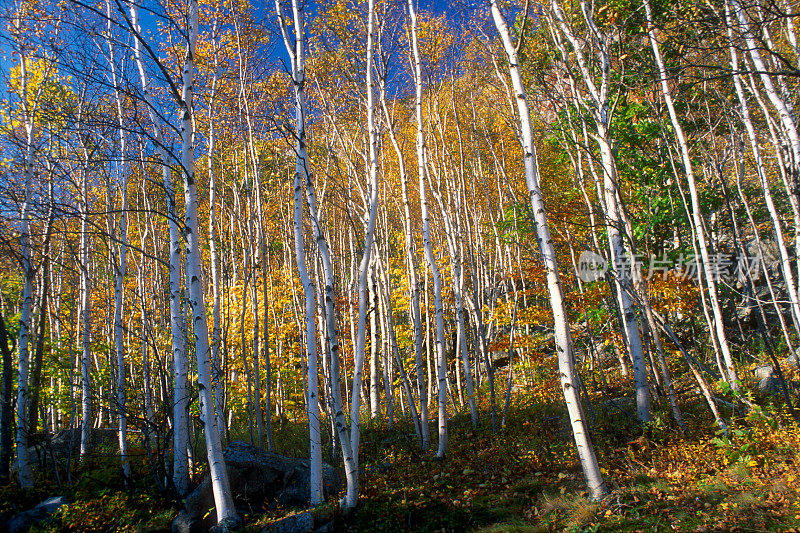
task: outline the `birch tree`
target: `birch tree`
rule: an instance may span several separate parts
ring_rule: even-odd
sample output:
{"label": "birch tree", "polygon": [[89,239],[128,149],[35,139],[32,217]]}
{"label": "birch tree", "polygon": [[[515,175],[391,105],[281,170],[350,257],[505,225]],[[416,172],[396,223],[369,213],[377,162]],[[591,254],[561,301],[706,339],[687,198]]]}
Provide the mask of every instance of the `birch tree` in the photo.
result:
{"label": "birch tree", "polygon": [[[360,391],[362,384],[362,374],[364,363],[366,324],[368,309],[368,288],[372,250],[376,225],[378,205],[378,139],[376,122],[374,57],[376,29],[375,0],[368,0],[366,58],[365,67],[366,75],[367,155],[366,159],[367,177],[367,205],[362,220],[364,227],[364,241],[362,255],[358,269],[358,320],[354,350],[354,365],[350,414],[351,420],[350,437],[355,469],[358,469],[358,454],[361,428],[360,415]],[[358,478],[356,473],[354,487],[356,495],[358,491]]]}
{"label": "birch tree", "polygon": [[[428,211],[426,174],[427,170],[426,145],[422,107],[423,84],[421,55],[419,48],[418,23],[413,0],[409,0],[411,44],[411,57],[415,87],[415,109],[416,147],[423,240],[424,256],[433,281],[436,332],[435,347],[437,366],[438,400],[438,435],[439,439],[437,457],[443,458],[446,452],[447,444],[446,367],[444,339],[443,309],[441,295],[442,285],[440,271],[433,253],[431,238],[430,220]],[[418,387],[422,387],[420,360],[416,359],[417,367]],[[420,394],[421,407],[420,411],[424,419],[427,409],[422,407],[423,394]]]}
{"label": "birch tree", "polygon": [[717,292],[717,273],[712,269],[708,243],[695,178],[693,165],[685,135],[674,106],[666,71],[655,32],[649,0],[643,0],[648,28],[648,36],[658,70],[662,96],[669,112],[670,120],[678,143],[689,188],[694,226],[702,261],[702,267],[713,314],[713,323],[717,340],[721,350],[727,374],[727,380],[735,391],[740,391],[740,385],[726,334],[724,330],[722,311]]}
{"label": "birch tree", "polygon": [[185,203],[184,227],[186,243],[186,282],[194,329],[194,341],[197,363],[199,406],[206,442],[206,449],[218,523],[228,528],[240,524],[240,519],[234,506],[217,423],[212,395],[211,355],[202,281],[202,259],[199,238],[200,234],[197,211],[198,204],[194,165],[194,128],[193,121],[194,105],[193,101],[195,52],[199,28],[199,9],[197,0],[190,0],[187,33],[187,45],[183,68],[181,96],[178,103],[181,120],[181,162]]}
{"label": "birch tree", "polygon": [[[304,7],[299,0],[292,0],[292,9],[294,32],[294,43],[290,35],[289,25],[284,13],[283,0],[276,0],[276,12],[285,48],[290,59],[290,73],[294,89],[295,109],[296,160],[294,178],[294,227],[295,257],[305,297],[305,338],[308,373],[307,385],[308,395],[307,407],[310,437],[310,500],[313,506],[323,501],[322,464],[321,447],[321,431],[319,418],[317,356],[315,316],[316,316],[316,288],[310,277],[306,266],[305,243],[303,232],[303,198],[304,188],[311,184],[310,165],[306,143],[305,60]],[[348,495],[351,488],[350,476],[357,476],[357,472],[348,472]],[[326,294],[326,299],[331,295]],[[345,452],[345,456],[351,455]]]}
{"label": "birch tree", "polygon": [[35,133],[34,124],[37,96],[32,102],[29,98],[28,75],[28,52],[26,44],[22,40],[22,24],[24,3],[20,2],[13,24],[13,29],[17,41],[20,64],[20,77],[19,81],[20,97],[25,135],[25,151],[23,171],[24,182],[23,199],[20,212],[20,238],[21,264],[24,278],[18,336],[17,421],[16,435],[17,457],[17,468],[20,485],[24,490],[33,487],[33,480],[28,451],[28,434],[29,422],[26,417],[27,413],[29,361],[29,349],[35,270],[33,266],[31,255],[30,235],[33,177],[35,153],[34,140]]}
{"label": "birch tree", "polygon": [[589,41],[596,50],[600,73],[599,85],[594,81],[588,59],[583,50],[583,45],[576,36],[563,9],[557,0],[551,0],[554,39],[567,63],[569,57],[565,46],[561,43],[557,33],[561,33],[569,43],[591,102],[586,108],[593,118],[596,131],[594,137],[600,149],[602,176],[602,187],[597,179],[598,197],[603,199],[610,253],[609,258],[614,268],[614,280],[620,308],[621,325],[633,364],[637,405],[637,415],[640,421],[650,421],[650,397],[641,335],[637,322],[634,288],[632,282],[636,274],[635,260],[630,247],[626,250],[623,232],[626,228],[624,208],[621,203],[610,130],[612,109],[609,101],[610,81],[610,37],[597,27],[587,2],[581,0],[579,9],[588,29]]}
{"label": "birch tree", "polygon": [[574,364],[573,346],[560,281],[554,246],[550,233],[539,182],[538,164],[527,98],[519,68],[518,49],[512,40],[507,23],[496,0],[491,0],[491,14],[508,59],[509,73],[514,91],[525,164],[525,176],[537,234],[537,240],[546,272],[547,286],[554,319],[556,347],[561,384],[579,457],[590,495],[595,500],[605,496],[609,490],[602,476],[591,439],[588,433],[579,394],[578,382]]}
{"label": "birch tree", "polygon": [[106,0],[106,42],[108,49],[108,58],[117,116],[120,160],[118,164],[121,204],[119,222],[119,236],[111,235],[114,241],[119,240],[112,247],[114,257],[112,266],[114,271],[114,338],[117,367],[117,390],[116,403],[118,426],[118,438],[123,475],[127,481],[131,478],[131,469],[128,455],[126,391],[126,365],[125,358],[123,312],[124,302],[123,285],[127,267],[128,239],[128,167],[126,163],[126,138],[122,99],[120,92],[115,49],[112,37],[112,12],[110,0]]}
{"label": "birch tree", "polygon": [[172,479],[177,493],[181,495],[186,494],[189,488],[188,441],[188,364],[184,339],[185,326],[181,298],[181,259],[180,255],[181,235],[169,153],[165,143],[161,113],[153,97],[145,65],[143,50],[152,58],[152,50],[143,38],[139,19],[138,4],[128,1],[129,17],[118,3],[118,6],[133,36],[133,50],[142,89],[142,97],[145,103],[153,129],[153,139],[159,164],[162,172],[162,183],[166,194],[167,204],[166,214],[169,232],[169,309],[174,382],[173,393],[173,472]]}

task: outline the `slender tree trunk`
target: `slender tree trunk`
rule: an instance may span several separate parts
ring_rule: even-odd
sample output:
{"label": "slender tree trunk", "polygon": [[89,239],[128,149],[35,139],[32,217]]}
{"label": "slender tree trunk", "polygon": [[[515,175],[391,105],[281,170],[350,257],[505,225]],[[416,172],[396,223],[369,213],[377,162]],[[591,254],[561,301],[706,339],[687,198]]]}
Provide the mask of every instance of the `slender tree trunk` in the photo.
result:
{"label": "slender tree trunk", "polygon": [[270,274],[267,264],[267,257],[268,253],[266,243],[265,228],[263,218],[260,181],[257,185],[258,226],[260,239],[262,274],[262,296],[264,309],[263,322],[263,338],[265,379],[264,402],[264,415],[266,418],[266,428],[267,447],[268,451],[273,451],[274,445],[271,413],[272,397],[272,365],[270,348],[269,327],[269,320],[268,322],[270,300],[268,298],[268,292],[267,285]]}
{"label": "slender tree trunk", "polygon": [[30,432],[37,432],[39,416],[38,416],[41,394],[41,377],[44,355],[44,345],[47,334],[46,323],[48,308],[48,300],[50,289],[50,240],[46,236],[45,240],[40,288],[38,318],[36,330],[33,363],[30,373],[29,386],[28,420]]}
{"label": "slender tree trunk", "polygon": [[[17,421],[16,441],[17,449],[17,467],[20,485],[24,490],[33,487],[33,480],[28,452],[28,434],[27,405],[28,397],[29,349],[33,295],[33,284],[35,271],[32,263],[30,241],[30,215],[32,196],[32,183],[34,159],[34,128],[32,112],[28,103],[28,70],[26,52],[22,44],[20,52],[20,90],[26,127],[26,151],[24,171],[24,199],[21,209],[20,239],[21,263],[24,278],[19,325],[19,330],[17,346],[18,350]],[[18,16],[15,22],[18,32],[21,22]]]}
{"label": "slender tree trunk", "polygon": [[[800,307],[789,254],[784,238],[781,220],[775,205],[772,194],[767,172],[764,166],[757,136],[751,118],[739,71],[739,62],[734,40],[730,10],[730,5],[726,3],[726,17],[728,29],[728,34],[731,44],[729,48],[731,57],[732,75],[741,113],[741,118],[747,132],[754,160],[755,169],[760,181],[764,196],[764,200],[772,222],[776,241],[781,258],[781,266],[783,275],[790,297],[790,304],[796,324],[800,323]],[[782,315],[779,311],[780,319]]]}
{"label": "slender tree trunk", "polygon": [[[82,349],[81,354],[82,410],[82,423],[80,447],[80,455],[81,461],[85,458],[89,450],[91,434],[93,410],[92,402],[91,365],[92,360],[91,347],[91,292],[89,252],[88,217],[88,178],[87,171],[84,165],[81,171],[81,180],[82,196],[79,208],[81,221],[80,226],[80,257],[79,261],[80,273],[81,327],[81,341]],[[18,410],[21,408],[18,402]]]}
{"label": "slender tree trunk", "polygon": [[[438,430],[439,440],[437,452],[437,457],[443,458],[447,449],[446,366],[444,339],[443,313],[441,293],[441,275],[432,250],[430,222],[428,211],[426,184],[426,148],[422,107],[423,84],[421,58],[419,50],[416,12],[411,0],[409,0],[409,9],[412,14],[411,18],[412,56],[414,72],[415,90],[416,142],[421,218],[422,218],[424,255],[433,280],[436,329],[435,349],[437,364],[438,401]],[[428,317],[426,304],[426,323]]]}
{"label": "slender tree trunk", "polygon": [[[558,29],[570,43],[586,89],[593,104],[589,107],[596,129],[595,139],[599,146],[602,174],[602,187],[593,166],[592,172],[607,218],[606,228],[609,242],[610,259],[620,313],[620,324],[628,351],[633,364],[637,405],[637,415],[640,421],[650,421],[650,397],[643,346],[637,322],[632,277],[635,268],[633,255],[626,248],[623,236],[624,226],[624,210],[618,190],[615,159],[612,151],[610,131],[611,114],[609,102],[610,68],[609,46],[610,38],[598,28],[585,1],[581,0],[581,13],[589,29],[588,33],[592,45],[597,48],[601,77],[599,85],[595,82],[583,51],[583,46],[573,33],[566,16],[557,0],[550,0],[554,16],[553,25],[553,35],[558,47],[566,58],[566,47],[558,37]],[[577,98],[578,92],[570,71],[570,87]]]}
{"label": "slender tree trunk", "polygon": [[308,396],[307,407],[310,437],[310,498],[312,506],[323,502],[322,459],[321,433],[319,417],[318,394],[317,352],[315,327],[316,289],[308,274],[306,266],[303,231],[303,212],[302,197],[306,184],[310,183],[310,165],[306,144],[305,61],[305,45],[303,5],[297,0],[292,0],[294,35],[294,43],[291,42],[288,23],[285,19],[282,0],[276,0],[276,10],[284,43],[291,60],[291,74],[294,86],[295,107],[296,160],[294,182],[294,235],[296,260],[299,273],[304,290],[306,306],[306,330],[305,337],[308,366]]}
{"label": "slender tree trunk", "polygon": [[375,11],[375,0],[368,0],[368,12],[366,58],[366,70],[368,153],[368,189],[367,212],[364,217],[364,244],[358,272],[358,292],[359,310],[354,352],[354,366],[350,416],[351,420],[350,434],[353,457],[353,467],[357,470],[352,474],[355,481],[352,487],[348,487],[345,506],[351,508],[356,505],[358,490],[358,454],[361,428],[360,413],[362,378],[364,359],[367,310],[367,288],[377,215],[378,199],[378,139],[375,112],[374,47],[376,30]]}
{"label": "slender tree trunk", "polygon": [[[405,242],[404,248],[408,278],[409,306],[409,312],[412,324],[414,337],[414,353],[416,380],[416,388],[420,402],[419,406],[420,420],[421,450],[427,450],[430,446],[430,438],[427,390],[424,363],[423,343],[424,335],[421,320],[420,297],[420,282],[418,278],[417,261],[414,246],[414,239],[408,190],[408,176],[406,171],[405,160],[395,132],[386,102],[385,80],[381,80],[381,105],[389,127],[389,135],[398,160],[403,208],[403,227]],[[409,10],[412,24],[416,25],[416,13],[413,0],[409,1]]]}
{"label": "slender tree trunk", "polygon": [[189,4],[190,13],[187,30],[187,48],[183,68],[182,91],[179,103],[181,116],[181,160],[185,202],[186,265],[186,279],[193,324],[195,349],[197,364],[199,403],[201,417],[204,427],[207,455],[218,523],[232,526],[240,522],[234,505],[214,410],[212,395],[211,356],[202,282],[202,260],[199,239],[200,235],[197,212],[197,192],[194,167],[193,95],[195,48],[198,35],[199,9],[197,0],[191,0]]}
{"label": "slender tree trunk", "polygon": [[176,493],[184,496],[189,490],[189,473],[187,448],[188,430],[188,363],[185,342],[185,328],[181,298],[181,260],[180,256],[181,244],[180,227],[169,157],[163,136],[163,126],[152,95],[142,53],[143,39],[139,22],[138,5],[134,2],[128,1],[130,17],[127,21],[130,30],[134,35],[134,58],[136,62],[143,93],[153,127],[156,148],[162,172],[162,182],[166,193],[169,248],[169,307],[174,384],[173,389],[172,414],[173,429],[173,469],[172,478]]}
{"label": "slender tree trunk", "polygon": [[[460,354],[462,360],[465,386],[468,398],[472,425],[476,428],[478,421],[478,415],[471,367],[467,351],[463,296],[464,283],[462,257],[457,241],[460,237],[458,228],[451,218],[446,203],[439,193],[431,186],[432,193],[440,207],[443,217],[449,254],[451,259],[451,268],[453,280],[453,290],[457,325],[456,340],[454,344],[454,352]],[[460,371],[456,360],[456,373],[458,384],[459,402],[463,407],[463,401],[460,382]]]}
{"label": "slender tree trunk", "polygon": [[131,469],[128,454],[125,357],[123,313],[124,301],[123,287],[127,269],[128,235],[128,172],[125,128],[121,94],[119,88],[115,50],[112,38],[112,19],[111,0],[106,0],[107,30],[106,38],[109,52],[108,58],[114,91],[118,125],[119,146],[120,160],[118,164],[118,171],[120,179],[120,189],[121,203],[119,223],[119,242],[112,245],[114,277],[114,337],[116,361],[117,365],[116,402],[118,429],[118,438],[123,475],[126,480],[131,479]]}
{"label": "slender tree trunk", "polygon": [[681,153],[688,183],[692,207],[692,212],[697,240],[702,260],[702,266],[709,294],[715,331],[724,360],[727,380],[735,391],[740,391],[740,385],[724,329],[722,311],[717,294],[716,279],[711,267],[709,250],[702,217],[702,213],[694,175],[693,166],[685,136],[674,106],[670,89],[668,77],[656,38],[649,0],[643,0],[648,27],[648,34],[659,74],[662,95],[667,106],[672,124]]}
{"label": "slender tree trunk", "polygon": [[212,31],[214,63],[209,104],[209,126],[207,155],[209,182],[209,249],[211,269],[213,308],[213,321],[211,338],[214,408],[217,419],[217,425],[221,438],[224,436],[225,421],[224,412],[224,371],[221,364],[220,346],[222,333],[221,315],[222,299],[220,274],[220,261],[217,238],[217,178],[214,168],[214,161],[216,145],[215,115],[217,98],[218,72],[219,68],[218,59],[218,21],[215,17]]}
{"label": "slender tree trunk", "polygon": [[[347,493],[351,494],[351,487],[356,487],[352,493],[357,495],[357,472],[352,448],[350,444],[350,435],[344,410],[341,392],[342,380],[340,366],[340,349],[336,309],[335,281],[330,251],[327,238],[319,220],[315,188],[310,173],[305,173],[305,180],[306,197],[309,210],[309,216],[316,241],[317,249],[322,261],[324,280],[325,345],[329,349],[330,365],[331,398],[334,415],[334,424],[342,452],[347,486]],[[355,496],[350,506],[355,506]],[[345,382],[347,377],[345,372]]]}
{"label": "slender tree trunk", "polygon": [[375,261],[373,260],[370,266],[370,274],[368,280],[369,312],[370,336],[370,367],[369,388],[370,418],[375,419],[381,417],[380,400],[380,376],[379,351],[381,340],[378,329],[378,305],[375,288],[376,283],[375,276]]}
{"label": "slender tree trunk", "polygon": [[391,295],[390,283],[385,268],[380,268],[380,276],[378,280],[380,291],[386,310],[387,327],[390,343],[390,348],[396,361],[411,415],[417,437],[421,439],[421,425],[414,398],[412,391],[412,384],[407,374],[402,360],[400,354],[393,324],[393,309]]}
{"label": "slender tree trunk", "polygon": [[509,64],[509,71],[516,96],[525,162],[525,172],[540,250],[546,273],[547,284],[555,326],[555,336],[561,384],[565,398],[578,453],[591,498],[598,499],[604,497],[608,492],[608,487],[602,477],[592,443],[588,433],[579,396],[579,392],[574,365],[573,348],[559,277],[554,247],[550,234],[539,183],[538,166],[526,94],[520,73],[516,47],[512,42],[506,21],[501,12],[497,0],[491,0],[491,9],[495,25],[502,40]]}

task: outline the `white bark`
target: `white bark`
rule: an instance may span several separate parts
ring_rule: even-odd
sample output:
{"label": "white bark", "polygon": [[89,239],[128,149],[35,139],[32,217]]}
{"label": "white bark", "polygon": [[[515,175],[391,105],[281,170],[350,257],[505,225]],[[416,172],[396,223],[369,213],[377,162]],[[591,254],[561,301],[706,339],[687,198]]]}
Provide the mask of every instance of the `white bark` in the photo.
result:
{"label": "white bark", "polygon": [[205,434],[206,448],[218,523],[238,524],[239,519],[234,505],[223,454],[212,397],[211,354],[202,283],[202,262],[197,211],[197,190],[195,181],[194,158],[193,98],[195,48],[198,35],[199,11],[197,0],[191,0],[189,4],[190,12],[187,31],[188,42],[183,70],[182,92],[179,104],[181,116],[181,161],[185,202],[186,268],[186,278],[194,329],[194,341],[197,363],[199,406]]}
{"label": "white bark", "polygon": [[[411,219],[408,189],[408,176],[406,170],[404,157],[394,129],[386,102],[385,91],[385,80],[381,80],[380,88],[381,104],[386,119],[389,126],[389,135],[398,160],[403,208],[403,228],[405,240],[405,251],[408,280],[410,314],[414,335],[414,347],[416,382],[416,386],[420,402],[420,444],[422,450],[427,450],[430,445],[430,436],[428,416],[428,406],[427,389],[425,381],[423,349],[423,330],[421,322],[420,295],[420,285],[417,272],[417,262],[414,247],[414,239]],[[416,13],[412,0],[410,0],[409,9],[412,25],[416,26]],[[413,35],[412,46],[416,46],[416,31]],[[409,395],[409,402],[413,402],[413,397]],[[421,91],[421,86],[414,89]],[[411,411],[416,413],[416,408]]]}
{"label": "white bark", "polygon": [[656,38],[649,0],[643,0],[648,27],[648,35],[658,70],[662,95],[667,106],[672,124],[681,153],[688,184],[692,207],[692,213],[698,245],[702,260],[702,266],[711,304],[715,331],[725,365],[727,380],[735,391],[740,390],[740,385],[724,329],[721,306],[717,294],[716,275],[711,268],[709,249],[703,223],[701,207],[697,190],[693,167],[686,139],[674,106],[665,67]]}
{"label": "white bark", "polygon": [[516,105],[519,115],[522,146],[524,151],[525,174],[536,228],[538,241],[545,269],[550,302],[554,317],[556,344],[561,383],[580,460],[587,483],[590,496],[595,499],[601,498],[607,494],[608,489],[602,477],[591,440],[587,430],[578,392],[578,384],[574,366],[573,347],[559,277],[555,252],[550,234],[539,183],[538,166],[526,94],[519,69],[517,51],[512,41],[506,21],[501,12],[497,0],[491,0],[491,9],[495,25],[501,38],[509,63],[509,72],[516,97]]}
{"label": "white bark", "polygon": [[[761,80],[768,98],[778,113],[781,124],[788,139],[792,158],[790,171],[796,181],[800,176],[800,141],[800,137],[792,111],[787,103],[778,93],[772,81],[770,74],[761,57],[760,49],[750,28],[746,13],[738,0],[730,0],[730,5],[739,23],[739,30],[744,38],[747,45],[747,49],[757,72]],[[796,299],[796,294],[791,296]]]}
{"label": "white bark", "polygon": [[369,381],[369,398],[370,418],[375,419],[380,417],[380,380],[379,349],[382,340],[378,330],[378,303],[376,297],[375,261],[374,258],[369,267],[370,272],[367,281],[368,289],[370,336]]}
{"label": "white bark", "polygon": [[364,242],[362,256],[359,264],[358,281],[358,293],[359,309],[354,354],[354,367],[350,415],[351,419],[350,437],[355,469],[353,476],[355,481],[353,486],[349,487],[345,505],[350,508],[357,503],[358,481],[358,454],[360,438],[360,394],[364,361],[366,324],[368,296],[367,287],[377,215],[378,197],[377,171],[378,143],[376,124],[374,94],[375,90],[374,69],[374,46],[376,29],[375,12],[375,0],[368,0],[368,12],[366,58],[366,94],[368,146],[367,166],[368,174],[368,194],[367,211],[363,217],[364,233]]}
{"label": "white bark", "polygon": [[739,70],[739,63],[738,54],[734,45],[733,25],[730,13],[730,4],[725,4],[728,35],[731,43],[729,49],[731,56],[732,75],[741,113],[741,117],[749,138],[755,166],[763,191],[766,206],[773,224],[775,236],[781,258],[781,265],[782,271],[790,297],[790,301],[792,312],[795,318],[795,323],[800,323],[800,302],[797,297],[797,291],[791,264],[791,259],[783,235],[782,223],[774,202],[768,177],[762,158],[756,132],[752,122],[746,97],[743,87]]}
{"label": "white bark", "polygon": [[[308,389],[307,409],[309,422],[310,452],[310,496],[312,505],[320,504],[323,500],[321,445],[321,433],[319,417],[316,333],[315,329],[316,289],[307,271],[305,256],[305,246],[303,232],[303,190],[306,184],[310,182],[310,162],[307,154],[305,125],[306,115],[305,88],[305,44],[303,7],[299,0],[292,0],[292,5],[294,32],[294,43],[291,42],[288,23],[285,19],[282,0],[276,0],[276,11],[284,43],[291,62],[291,75],[294,88],[295,108],[296,160],[294,182],[294,233],[296,261],[305,296],[305,308],[306,330],[305,336],[308,371],[307,385]],[[351,487],[348,482],[348,494]]]}
{"label": "white bark", "polygon": [[[22,103],[26,133],[26,152],[23,172],[24,178],[24,200],[21,207],[20,218],[20,239],[21,261],[24,280],[18,339],[18,377],[16,445],[17,449],[17,466],[20,485],[24,490],[33,487],[33,479],[28,451],[28,395],[29,351],[33,296],[33,282],[35,274],[31,259],[30,234],[30,224],[31,194],[34,158],[34,124],[32,112],[28,105],[28,89],[27,58],[23,46],[20,52],[20,95]],[[20,22],[18,17],[16,22],[18,32]]]}
{"label": "white bark", "polygon": [[386,272],[386,266],[380,263],[379,268],[380,274],[378,280],[379,289],[385,313],[390,344],[389,348],[392,352],[398,366],[398,370],[402,381],[404,390],[417,437],[421,439],[420,428],[420,422],[414,400],[412,389],[412,385],[405,370],[403,362],[401,358],[394,329],[390,282]]}
{"label": "white bark", "polygon": [[[462,256],[458,241],[461,237],[458,225],[453,222],[449,213],[448,206],[437,191],[432,187],[431,191],[435,198],[442,212],[453,280],[453,292],[455,303],[457,331],[457,345],[455,350],[461,357],[468,402],[470,410],[472,427],[476,427],[478,422],[478,415],[472,374],[472,370],[467,351],[466,334],[464,311],[464,282]],[[459,395],[461,395],[460,386],[459,387]]]}
{"label": "white bark", "polygon": [[[588,108],[594,119],[596,130],[595,138],[600,148],[602,175],[602,187],[598,184],[598,196],[603,199],[604,210],[607,218],[606,228],[608,236],[610,253],[609,257],[615,272],[615,283],[620,310],[620,316],[628,349],[633,363],[637,405],[637,415],[640,421],[650,421],[650,397],[641,337],[636,318],[636,308],[631,277],[634,273],[633,256],[627,251],[621,230],[624,226],[616,173],[616,164],[611,145],[610,131],[611,112],[609,104],[610,60],[608,52],[609,38],[597,27],[586,3],[581,1],[581,13],[588,27],[592,42],[596,45],[601,75],[599,87],[594,80],[581,44],[571,30],[566,16],[557,0],[551,0],[555,25],[570,43],[583,81],[592,103]],[[566,49],[554,32],[556,43],[566,59]],[[570,78],[571,87],[576,96],[579,92]]]}
{"label": "white bark", "polygon": [[217,209],[216,202],[217,186],[213,160],[216,146],[215,123],[215,109],[218,79],[218,60],[217,21],[215,20],[212,31],[214,42],[214,66],[209,107],[209,127],[207,160],[208,158],[209,190],[209,249],[211,268],[213,308],[213,322],[211,339],[214,406],[217,419],[217,426],[222,440],[225,430],[224,403],[224,370],[221,363],[220,348],[222,329],[221,321],[222,301],[222,296],[220,274],[220,261],[217,240]]}
{"label": "white bark", "polygon": [[[153,435],[152,431],[154,418],[152,390],[150,372],[149,349],[147,341],[148,331],[148,322],[147,318],[148,312],[147,301],[144,289],[144,266],[140,263],[138,271],[137,281],[140,298],[141,320],[141,339],[143,396],[144,396],[145,420],[145,429],[144,433],[146,446],[151,446]],[[140,234],[140,249],[145,251],[145,245],[149,229],[149,225],[145,224],[144,232]]]}
{"label": "white bark", "polygon": [[[88,154],[85,143],[82,141],[83,158],[81,170],[81,199],[79,205],[80,227],[79,260],[80,277],[81,339],[82,348],[81,353],[82,415],[80,450],[80,459],[84,460],[89,450],[91,435],[93,411],[92,399],[91,376],[92,355],[91,350],[91,285],[89,257],[88,211],[89,207],[88,180]],[[83,111],[79,109],[79,119]],[[102,396],[102,387],[99,395]]]}
{"label": "white bark", "polygon": [[167,196],[167,216],[169,233],[169,304],[174,381],[173,392],[173,481],[176,492],[180,495],[186,494],[189,488],[188,443],[188,364],[184,339],[185,326],[181,302],[180,281],[180,230],[171,168],[168,163],[169,155],[164,143],[162,122],[151,93],[150,82],[147,76],[142,52],[143,40],[138,13],[138,4],[129,0],[130,19],[128,21],[130,29],[134,35],[134,56],[139,74],[144,98],[153,127],[155,145],[162,171],[162,182]]}
{"label": "white bark", "polygon": [[[345,474],[349,499],[351,495],[351,487],[357,487],[357,472],[352,448],[350,444],[350,433],[348,428],[344,410],[341,392],[340,351],[335,304],[335,282],[331,257],[327,240],[319,219],[315,189],[310,173],[305,173],[306,183],[305,187],[311,225],[317,244],[317,249],[322,261],[324,280],[324,303],[326,344],[329,350],[330,366],[331,398],[333,405],[335,428],[338,436],[345,468]],[[354,492],[348,502],[349,507],[355,506],[357,493]]]}
{"label": "white bark", "polygon": [[[418,38],[418,28],[415,9],[412,4],[413,0],[409,0],[409,9],[411,16],[412,53],[415,87],[416,147],[417,154],[420,206],[423,230],[423,244],[425,259],[430,270],[434,288],[434,300],[436,327],[436,338],[435,347],[437,362],[438,402],[438,428],[439,442],[436,457],[444,457],[447,447],[446,370],[442,300],[441,295],[441,275],[432,250],[430,223],[428,211],[426,188],[426,148],[422,107],[423,83]],[[420,364],[417,359],[418,384],[421,372]],[[426,419],[423,424],[427,423],[426,409],[420,409]]]}
{"label": "white bark", "polygon": [[110,0],[106,0],[107,30],[106,38],[109,52],[108,58],[114,91],[118,125],[120,160],[119,165],[121,206],[119,221],[119,234],[118,241],[114,246],[115,255],[114,268],[114,337],[117,366],[116,401],[120,455],[123,474],[126,480],[131,479],[131,469],[128,454],[127,429],[126,385],[123,312],[124,300],[123,287],[127,266],[128,239],[127,235],[128,227],[128,166],[126,162],[126,139],[122,103],[117,76],[116,56],[112,38],[112,21]]}

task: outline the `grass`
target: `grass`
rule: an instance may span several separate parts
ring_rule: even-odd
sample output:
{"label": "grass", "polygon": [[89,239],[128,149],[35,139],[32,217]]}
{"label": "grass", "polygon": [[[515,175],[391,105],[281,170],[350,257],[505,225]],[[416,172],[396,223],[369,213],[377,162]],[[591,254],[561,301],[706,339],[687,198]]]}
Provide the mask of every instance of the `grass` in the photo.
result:
{"label": "grass", "polygon": [[[379,423],[364,420],[360,461],[363,469],[359,507],[347,517],[337,514],[335,499],[314,511],[321,516],[335,517],[336,531],[437,531],[524,532],[547,531],[628,531],[697,530],[788,531],[800,529],[800,426],[762,397],[765,409],[733,422],[728,437],[717,433],[701,398],[681,404],[688,429],[683,435],[670,426],[666,401],[654,402],[655,422],[644,428],[619,410],[596,408],[591,432],[603,473],[614,490],[611,496],[599,502],[589,500],[554,381],[541,381],[514,396],[505,429],[495,434],[489,426],[487,395],[481,395],[482,426],[472,429],[468,412],[451,413],[449,455],[442,461],[434,460],[432,451],[421,453],[410,422],[397,419],[392,430]],[[22,492],[12,486],[0,487],[0,518],[6,518],[55,494],[63,494],[74,503],[37,531],[165,531],[180,505],[154,490],[144,461],[135,464],[137,482],[131,488],[124,485],[112,448],[81,469],[73,470],[73,484],[60,492],[52,481],[41,480],[34,491]],[[286,423],[276,426],[275,442],[280,453],[302,457],[308,455],[307,424]],[[242,531],[259,531],[286,511],[271,511],[246,516]],[[238,428],[230,437],[248,440],[247,428]]]}
{"label": "grass", "polygon": [[[496,435],[486,426],[472,430],[467,414],[456,414],[451,421],[450,450],[447,460],[437,463],[415,453],[408,443],[387,447],[365,446],[361,460],[369,465],[390,456],[396,458],[388,472],[377,471],[365,477],[361,505],[351,517],[337,525],[339,531],[369,531],[379,523],[379,531],[561,531],[724,530],[790,531],[800,526],[800,493],[797,489],[800,459],[800,428],[795,421],[773,407],[733,423],[732,429],[742,429],[740,436],[721,446],[714,443],[715,429],[701,398],[682,406],[689,430],[683,435],[669,425],[666,400],[654,405],[657,421],[645,429],[619,410],[596,411],[592,434],[604,475],[614,489],[612,496],[600,502],[589,501],[569,433],[563,429],[557,401],[541,403],[523,393],[516,396],[505,431]],[[370,440],[379,441],[389,433],[376,428]],[[487,421],[488,405],[481,406]]]}

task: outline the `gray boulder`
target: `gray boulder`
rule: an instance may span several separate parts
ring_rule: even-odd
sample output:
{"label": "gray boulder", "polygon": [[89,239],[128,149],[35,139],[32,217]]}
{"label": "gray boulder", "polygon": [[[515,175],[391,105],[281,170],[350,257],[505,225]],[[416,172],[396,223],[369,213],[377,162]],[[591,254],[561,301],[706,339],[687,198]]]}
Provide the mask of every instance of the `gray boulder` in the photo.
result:
{"label": "gray boulder", "polygon": [[312,513],[308,512],[305,512],[289,516],[272,523],[262,530],[262,533],[310,533],[314,531],[315,519]]}
{"label": "gray boulder", "polygon": [[[310,495],[310,469],[308,460],[292,458],[261,450],[243,442],[237,441],[230,444],[224,452],[224,456],[235,506],[245,512],[256,512],[264,505],[279,505],[283,507],[308,503]],[[184,501],[184,508],[172,524],[172,533],[184,533],[207,531],[217,522],[210,478],[208,474],[200,484]],[[334,467],[323,463],[323,491],[325,496],[338,492],[340,484],[338,475]]]}
{"label": "gray boulder", "polygon": [[781,390],[781,386],[779,377],[773,366],[774,365],[764,364],[753,369],[754,376],[758,381],[758,388],[763,392],[770,394],[779,394]]}
{"label": "gray boulder", "polygon": [[602,368],[617,360],[614,351],[614,347],[609,345],[604,342],[597,342],[596,340],[591,350],[597,359],[597,362]]}
{"label": "gray boulder", "polygon": [[[754,378],[758,380],[758,389],[766,393],[778,395],[782,393],[780,379],[777,372],[772,364],[764,364],[754,368],[753,371]],[[785,371],[796,365],[795,356],[793,355],[780,361],[781,368]],[[799,382],[787,381],[787,386],[790,391],[798,389],[800,386]]]}
{"label": "gray boulder", "polygon": [[[68,456],[77,462],[80,447],[81,435],[81,428],[76,428],[56,432],[48,440],[47,435],[42,432],[33,433],[29,440],[31,444],[27,450],[34,470],[43,467],[49,472],[53,467],[53,459],[60,469],[65,468]],[[116,448],[118,444],[118,430],[106,428],[102,429],[94,428],[91,432],[89,446],[89,454],[102,452],[101,448]],[[11,467],[12,472],[16,472],[16,462],[12,462]],[[129,434],[133,435],[137,432],[131,431]]]}
{"label": "gray boulder", "polygon": [[497,369],[505,367],[508,365],[509,360],[507,351],[503,350],[501,351],[493,351],[489,353],[489,360],[490,364],[493,369]]}
{"label": "gray boulder", "polygon": [[26,533],[35,524],[47,519],[60,508],[70,503],[62,496],[50,498],[42,502],[32,509],[16,515],[5,524],[9,533]]}

